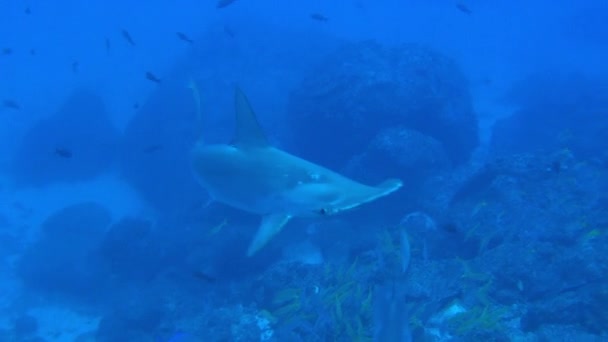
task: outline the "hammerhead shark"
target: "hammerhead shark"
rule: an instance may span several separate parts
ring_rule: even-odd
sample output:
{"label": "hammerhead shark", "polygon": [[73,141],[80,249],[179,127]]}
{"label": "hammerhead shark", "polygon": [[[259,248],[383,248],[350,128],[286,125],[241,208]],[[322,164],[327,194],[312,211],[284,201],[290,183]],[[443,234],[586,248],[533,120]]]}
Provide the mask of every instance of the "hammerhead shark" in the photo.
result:
{"label": "hammerhead shark", "polygon": [[248,100],[238,86],[235,91],[236,127],[233,141],[229,144],[207,144],[201,138],[192,150],[192,164],[195,175],[200,184],[207,190],[212,199],[242,210],[262,216],[262,222],[247,252],[247,256],[252,256],[263,247],[285,226],[292,217],[321,217],[333,215],[387,195],[399,189],[403,185],[400,179],[389,179],[376,186],[369,186],[359,183],[319,165],[290,154],[271,145],[262,130]]}

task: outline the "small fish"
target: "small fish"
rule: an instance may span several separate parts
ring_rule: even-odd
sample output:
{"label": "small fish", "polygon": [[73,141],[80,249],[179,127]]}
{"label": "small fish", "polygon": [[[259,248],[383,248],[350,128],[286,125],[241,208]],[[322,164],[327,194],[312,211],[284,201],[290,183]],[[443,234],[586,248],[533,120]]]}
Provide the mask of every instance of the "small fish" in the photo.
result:
{"label": "small fish", "polygon": [[235,37],[235,33],[233,29],[230,27],[226,25],[224,25],[224,33],[230,37],[230,38],[234,38]]}
{"label": "small fish", "polygon": [[166,342],[184,342],[193,341],[189,338],[190,336],[190,335],[185,333],[179,332],[178,332],[171,336],[171,338]]}
{"label": "small fish", "polygon": [[77,61],[73,61],[71,65],[72,72],[75,74],[77,74],[79,71],[79,62]]}
{"label": "small fish", "polygon": [[72,153],[69,149],[61,147],[55,149],[55,154],[60,157],[68,159],[72,157]]}
{"label": "small fish", "polygon": [[159,144],[154,144],[152,145],[146,146],[143,150],[143,152],[148,154],[156,152],[163,149],[163,146]]}
{"label": "small fish", "polygon": [[106,37],[105,40],[105,49],[107,54],[109,54],[111,49],[111,44],[110,39]]}
{"label": "small fish", "polygon": [[150,72],[146,72],[145,77],[149,80],[155,83],[161,83],[161,79],[157,77],[157,76]]}
{"label": "small fish", "polygon": [[465,4],[461,2],[460,2],[456,4],[456,8],[463,13],[468,14],[466,15],[471,15],[472,13],[471,9]]}
{"label": "small fish", "polygon": [[403,285],[399,286],[400,285],[396,280],[391,283],[379,284],[374,286],[372,295],[373,301],[373,306],[371,312],[371,316],[374,328],[373,331],[373,341],[389,341],[410,342],[413,340],[410,325],[411,314],[408,300],[403,289]]}
{"label": "small fish", "polygon": [[312,13],[311,15],[310,13],[310,18],[317,21],[322,22],[326,22],[330,19],[324,15],[320,13]]}
{"label": "small fish", "polygon": [[207,283],[213,283],[217,281],[217,279],[216,278],[205,273],[204,272],[195,270],[192,274],[194,277]]}
{"label": "small fish", "polygon": [[8,99],[3,101],[3,107],[11,109],[18,110],[20,109],[20,105],[14,100]]}
{"label": "small fish", "polygon": [[409,237],[407,233],[403,227],[400,232],[400,243],[402,270],[403,273],[405,274],[408,270],[410,264],[411,258],[411,249],[410,244]]}
{"label": "small fish", "polygon": [[191,78],[189,82],[188,87],[192,92],[193,97],[196,107],[197,121],[200,125],[202,122],[202,111],[201,100],[200,91],[197,84],[195,80]]}
{"label": "small fish", "polygon": [[31,56],[35,56],[37,53],[37,52],[33,47],[29,52]]}
{"label": "small fish", "polygon": [[453,233],[454,234],[459,232],[459,228],[458,227],[455,223],[451,222],[445,222],[447,223],[440,224],[439,227],[442,230],[449,233]]}
{"label": "small fish", "polygon": [[211,228],[209,232],[210,237],[211,236],[216,234],[220,232],[227,224],[227,219],[225,219],[217,225]]}
{"label": "small fish", "polygon": [[562,165],[560,161],[553,161],[550,166],[549,169],[549,171],[559,174],[563,169]]}
{"label": "small fish", "polygon": [[24,8],[24,13],[28,15],[31,14],[31,10],[29,6],[26,6],[25,10]]}
{"label": "small fish", "polygon": [[235,2],[237,1],[235,0],[218,0],[216,7],[217,8],[219,9],[224,8],[230,5]]}
{"label": "small fish", "polygon": [[140,104],[137,102],[136,102],[133,104],[133,108],[137,110],[138,108],[139,110]]}
{"label": "small fish", "polygon": [[178,38],[179,39],[186,42],[190,44],[193,44],[194,42],[193,40],[183,33],[181,32],[176,32],[176,34]]}
{"label": "small fish", "polygon": [[128,31],[124,29],[122,29],[121,33],[124,38],[131,46],[135,46],[136,45],[132,37]]}
{"label": "small fish", "polygon": [[13,49],[11,48],[6,47],[2,49],[2,54],[5,55],[11,55],[13,53]]}

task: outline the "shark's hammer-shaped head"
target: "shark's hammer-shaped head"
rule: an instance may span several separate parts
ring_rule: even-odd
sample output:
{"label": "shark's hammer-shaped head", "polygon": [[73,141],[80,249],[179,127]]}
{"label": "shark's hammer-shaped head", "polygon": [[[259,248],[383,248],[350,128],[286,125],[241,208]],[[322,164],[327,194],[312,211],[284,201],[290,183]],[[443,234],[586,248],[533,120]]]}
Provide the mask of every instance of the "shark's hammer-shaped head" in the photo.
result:
{"label": "shark's hammer-shaped head", "polygon": [[201,142],[197,143],[192,152],[192,161],[195,174],[201,185],[209,192],[213,199],[246,211],[262,215],[262,223],[248,251],[248,255],[252,255],[266,244],[293,217],[333,215],[387,195],[397,190],[402,186],[402,182],[396,179],[388,180],[377,186],[369,186],[356,182],[328,169],[273,147],[268,142],[245,95],[237,87],[235,96],[236,116],[236,131],[232,144],[219,144],[211,145]]}

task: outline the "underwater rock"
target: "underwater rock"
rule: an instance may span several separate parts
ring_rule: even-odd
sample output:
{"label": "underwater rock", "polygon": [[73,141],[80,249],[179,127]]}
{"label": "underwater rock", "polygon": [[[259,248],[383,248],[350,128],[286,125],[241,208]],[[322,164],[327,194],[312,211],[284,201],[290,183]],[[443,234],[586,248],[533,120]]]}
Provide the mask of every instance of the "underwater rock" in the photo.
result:
{"label": "underwater rock", "polygon": [[158,237],[154,236],[150,222],[138,219],[126,218],[111,226],[100,245],[100,255],[112,274],[116,277],[123,281],[133,280],[136,281],[149,281],[159,272],[163,271],[162,255],[160,245],[160,241]]}
{"label": "underwater rock", "polygon": [[526,302],[526,312],[520,321],[523,332],[534,332],[544,325],[559,324],[583,327],[589,332],[598,334],[606,331],[605,322],[608,317],[604,305],[608,299],[608,293],[602,287],[606,279],[602,268],[605,258],[601,253],[606,251],[603,241],[587,248],[599,249],[595,252],[588,255],[575,248],[556,248],[553,244],[544,242],[510,243],[501,245],[487,252],[478,260],[473,268],[483,270],[494,277],[494,286],[488,294],[498,302],[507,305]]}
{"label": "underwater rock", "polygon": [[23,314],[16,318],[13,322],[13,332],[14,336],[20,339],[23,339],[27,337],[35,334],[38,330],[38,322],[36,318],[32,316],[27,314]]}
{"label": "underwater rock", "polygon": [[50,216],[42,225],[39,239],[27,249],[17,264],[17,272],[26,287],[40,293],[48,295],[56,295],[78,299],[87,302],[101,300],[101,292],[107,279],[107,275],[103,270],[97,256],[100,243],[111,220],[110,212],[98,203],[87,202],[67,207]]}
{"label": "underwater rock", "polygon": [[126,127],[121,151],[120,162],[122,174],[135,189],[156,209],[163,209],[168,212],[183,211],[204,202],[205,193],[196,182],[192,175],[189,154],[196,140],[198,133],[196,107],[190,90],[186,87],[187,83],[186,78],[176,74],[165,78],[163,82],[138,111]]}
{"label": "underwater rock", "polygon": [[149,295],[138,298],[132,299],[132,302],[125,303],[112,310],[102,317],[95,335],[97,341],[103,342],[118,341],[152,341],[159,340],[157,331],[166,316],[166,311],[159,302],[157,298]]}
{"label": "underwater rock", "polygon": [[[436,140],[443,146],[450,161],[457,163],[465,162],[478,143],[477,119],[473,110],[466,80],[456,64],[447,57],[427,47],[412,44],[389,48],[370,41],[344,46],[316,67],[292,94],[289,104],[290,139],[296,154],[332,168],[342,168],[351,156],[361,153],[381,130],[397,126],[417,131]],[[315,143],[310,143],[313,136]]]}
{"label": "underwater rock", "polygon": [[[412,182],[412,186],[418,183],[434,171],[448,168],[449,160],[441,143],[435,139],[416,131],[401,127],[383,129],[371,142],[363,153],[353,158],[347,166],[348,171],[361,179],[376,182],[380,181],[388,174],[392,175],[407,174],[406,182]],[[406,189],[411,187],[406,183]]]}
{"label": "underwater rock", "polygon": [[577,327],[586,333],[598,335],[606,334],[608,330],[605,323],[608,318],[608,313],[606,313],[605,304],[608,298],[608,294],[606,290],[602,288],[602,283],[595,284],[569,291],[558,293],[554,293],[541,301],[530,303],[527,312],[521,319],[521,327],[524,332],[535,332],[542,331],[543,326],[558,325]]}
{"label": "underwater rock", "polygon": [[608,83],[604,80],[588,78],[582,75],[554,72],[533,75],[515,85],[507,99],[517,110],[510,116],[497,121],[493,128],[491,142],[491,153],[495,155],[505,155],[517,153],[566,149],[572,150],[577,157],[598,157],[608,149],[608,139],[605,139],[605,133],[608,129],[608,119],[605,109],[608,105]]}
{"label": "underwater rock", "polygon": [[110,120],[106,112],[102,99],[95,93],[82,89],[75,90],[58,111],[54,114],[35,123],[25,134],[13,157],[12,175],[18,183],[26,185],[43,185],[58,181],[74,181],[91,179],[107,170],[115,159],[116,155],[116,148],[120,138],[119,133]]}
{"label": "underwater rock", "polygon": [[587,332],[582,328],[577,325],[543,325],[539,330],[534,333],[528,333],[535,337],[527,340],[534,341],[602,341],[606,339],[605,335],[592,334]]}

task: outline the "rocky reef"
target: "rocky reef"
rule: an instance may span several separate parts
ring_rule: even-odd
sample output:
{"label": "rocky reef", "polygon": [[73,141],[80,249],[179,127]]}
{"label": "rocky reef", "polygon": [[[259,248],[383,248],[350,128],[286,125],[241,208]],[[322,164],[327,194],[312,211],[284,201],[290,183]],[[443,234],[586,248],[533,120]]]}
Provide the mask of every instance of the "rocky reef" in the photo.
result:
{"label": "rocky reef", "polygon": [[605,113],[608,103],[608,81],[599,78],[587,76],[580,73],[567,73],[561,72],[532,74],[513,86],[505,100],[510,105],[516,108],[514,114],[497,122],[492,132],[491,149],[493,154],[501,154],[520,153],[535,150],[550,152],[554,150],[568,148],[580,157],[600,159],[605,163],[607,159],[608,141],[605,137],[605,133],[608,129],[608,118]]}
{"label": "rocky reef", "polygon": [[407,44],[394,47],[387,47],[371,41],[345,45],[316,66],[292,93],[289,103],[287,121],[291,128],[289,133],[292,148],[300,155],[333,168],[340,169],[346,165],[351,157],[365,152],[377,136],[391,134],[384,131],[398,127],[417,132],[420,137],[425,136],[445,151],[445,156],[450,163],[459,164],[467,161],[478,142],[477,119],[473,109],[466,79],[454,61],[439,52],[421,45]]}
{"label": "rocky reef", "polygon": [[59,181],[71,181],[88,180],[108,170],[116,158],[120,135],[108,116],[102,99],[95,93],[85,89],[76,89],[57,112],[38,121],[26,132],[20,144],[15,151],[12,164],[12,175],[16,182],[25,185],[44,185]]}

